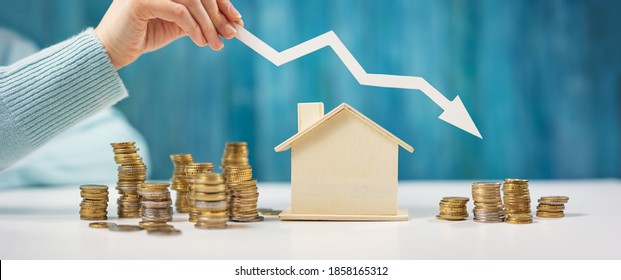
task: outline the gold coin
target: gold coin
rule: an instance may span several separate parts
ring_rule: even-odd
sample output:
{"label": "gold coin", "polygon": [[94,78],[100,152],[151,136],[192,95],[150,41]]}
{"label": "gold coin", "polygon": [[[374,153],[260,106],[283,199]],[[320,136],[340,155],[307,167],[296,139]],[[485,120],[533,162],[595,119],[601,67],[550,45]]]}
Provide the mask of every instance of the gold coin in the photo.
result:
{"label": "gold coin", "polygon": [[542,218],[561,218],[565,217],[564,212],[551,212],[537,211],[536,216]]}
{"label": "gold coin", "polygon": [[135,231],[139,231],[144,229],[139,226],[133,225],[119,225],[113,224],[115,225],[110,225],[109,230],[114,231],[128,232]]}
{"label": "gold coin", "polygon": [[517,179],[507,178],[503,181],[506,183],[518,183],[522,184],[530,182],[529,181],[525,179]]}
{"label": "gold coin", "polygon": [[209,201],[215,201],[226,200],[227,198],[226,194],[222,193],[212,194],[210,194],[196,193],[193,198],[194,200]]}
{"label": "gold coin", "polygon": [[564,196],[542,196],[539,200],[539,202],[564,202],[564,203],[568,202],[569,198],[570,197]]}
{"label": "gold coin", "polygon": [[530,220],[505,220],[506,223],[513,224],[529,224],[533,222],[532,219]]}
{"label": "gold coin", "polygon": [[89,223],[89,227],[94,228],[108,228],[112,225],[116,225],[116,224],[108,222],[91,222],[93,223]]}
{"label": "gold coin", "polygon": [[441,200],[447,201],[451,201],[451,202],[455,201],[460,202],[466,202],[470,201],[470,198],[465,197],[461,196],[446,196]]}

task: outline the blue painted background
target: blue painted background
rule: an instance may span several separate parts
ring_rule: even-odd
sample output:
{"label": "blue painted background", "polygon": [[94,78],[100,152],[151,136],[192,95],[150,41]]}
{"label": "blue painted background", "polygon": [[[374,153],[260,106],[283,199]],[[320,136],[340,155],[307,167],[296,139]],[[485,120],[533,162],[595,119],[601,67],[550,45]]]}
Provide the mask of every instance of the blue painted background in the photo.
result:
{"label": "blue painted background", "polygon": [[[414,147],[414,154],[400,151],[400,179],[501,178],[505,177],[556,178],[621,177],[621,111],[621,1],[592,0],[588,1],[453,1],[431,0],[394,1],[315,0],[311,1],[236,0],[235,4],[243,14],[247,29],[279,51],[333,29],[368,72],[423,76],[449,99],[460,96],[484,137],[480,140],[437,119],[442,110],[418,91],[364,87],[359,85],[330,50],[323,50],[281,67],[276,67],[236,40],[225,42],[225,50],[218,52],[196,47],[186,37],[157,52],[148,54],[120,72],[131,95],[118,106],[147,138],[153,159],[152,178],[169,178],[173,169],[168,156],[172,153],[192,153],[197,160],[219,162],[225,141],[241,140],[250,142],[251,160],[259,180],[289,180],[289,153],[274,153],[273,148],[296,132],[296,103],[304,101],[324,101],[327,111],[343,102],[347,102]],[[33,39],[41,46],[53,44],[99,22],[110,1],[82,0],[1,0],[0,5],[0,24],[14,29]]]}

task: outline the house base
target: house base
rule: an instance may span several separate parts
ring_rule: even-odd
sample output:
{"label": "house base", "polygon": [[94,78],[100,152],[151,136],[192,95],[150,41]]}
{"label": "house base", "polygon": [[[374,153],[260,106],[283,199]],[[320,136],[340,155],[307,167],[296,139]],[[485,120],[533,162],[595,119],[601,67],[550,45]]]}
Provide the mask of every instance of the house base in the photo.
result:
{"label": "house base", "polygon": [[325,214],[294,214],[291,212],[291,208],[287,208],[279,214],[279,219],[284,221],[289,220],[321,221],[408,221],[409,217],[408,209],[398,209],[397,214],[395,215],[347,215]]}

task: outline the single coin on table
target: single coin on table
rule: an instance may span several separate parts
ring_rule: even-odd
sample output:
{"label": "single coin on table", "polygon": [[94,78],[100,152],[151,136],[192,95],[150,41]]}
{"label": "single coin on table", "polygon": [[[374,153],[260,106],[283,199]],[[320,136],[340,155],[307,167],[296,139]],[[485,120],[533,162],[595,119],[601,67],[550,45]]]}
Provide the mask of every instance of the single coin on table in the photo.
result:
{"label": "single coin on table", "polygon": [[143,230],[143,228],[139,226],[133,225],[118,225],[114,224],[116,225],[112,225],[108,228],[112,231],[129,232],[135,231],[139,231]]}
{"label": "single coin on table", "polygon": [[112,226],[116,226],[116,224],[115,223],[107,222],[93,222],[89,224],[89,227],[94,228],[108,228]]}
{"label": "single coin on table", "polygon": [[181,231],[173,228],[157,228],[155,229],[151,229],[147,230],[148,234],[152,235],[163,236],[167,236],[178,235],[182,233]]}

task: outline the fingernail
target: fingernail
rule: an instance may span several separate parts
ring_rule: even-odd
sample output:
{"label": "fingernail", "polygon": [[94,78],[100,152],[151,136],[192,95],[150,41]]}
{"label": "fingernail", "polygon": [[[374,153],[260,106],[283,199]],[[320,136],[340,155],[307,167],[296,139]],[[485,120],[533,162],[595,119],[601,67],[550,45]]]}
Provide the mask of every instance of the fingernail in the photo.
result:
{"label": "fingernail", "polygon": [[219,41],[217,41],[212,44],[214,50],[219,50],[223,48],[223,43]]}
{"label": "fingernail", "polygon": [[228,35],[232,37],[233,36],[237,33],[236,29],[232,26],[230,25],[226,25],[225,29],[226,29],[225,31]]}
{"label": "fingernail", "polygon": [[238,10],[231,4],[230,8],[233,14],[236,18],[240,18],[242,17]]}

